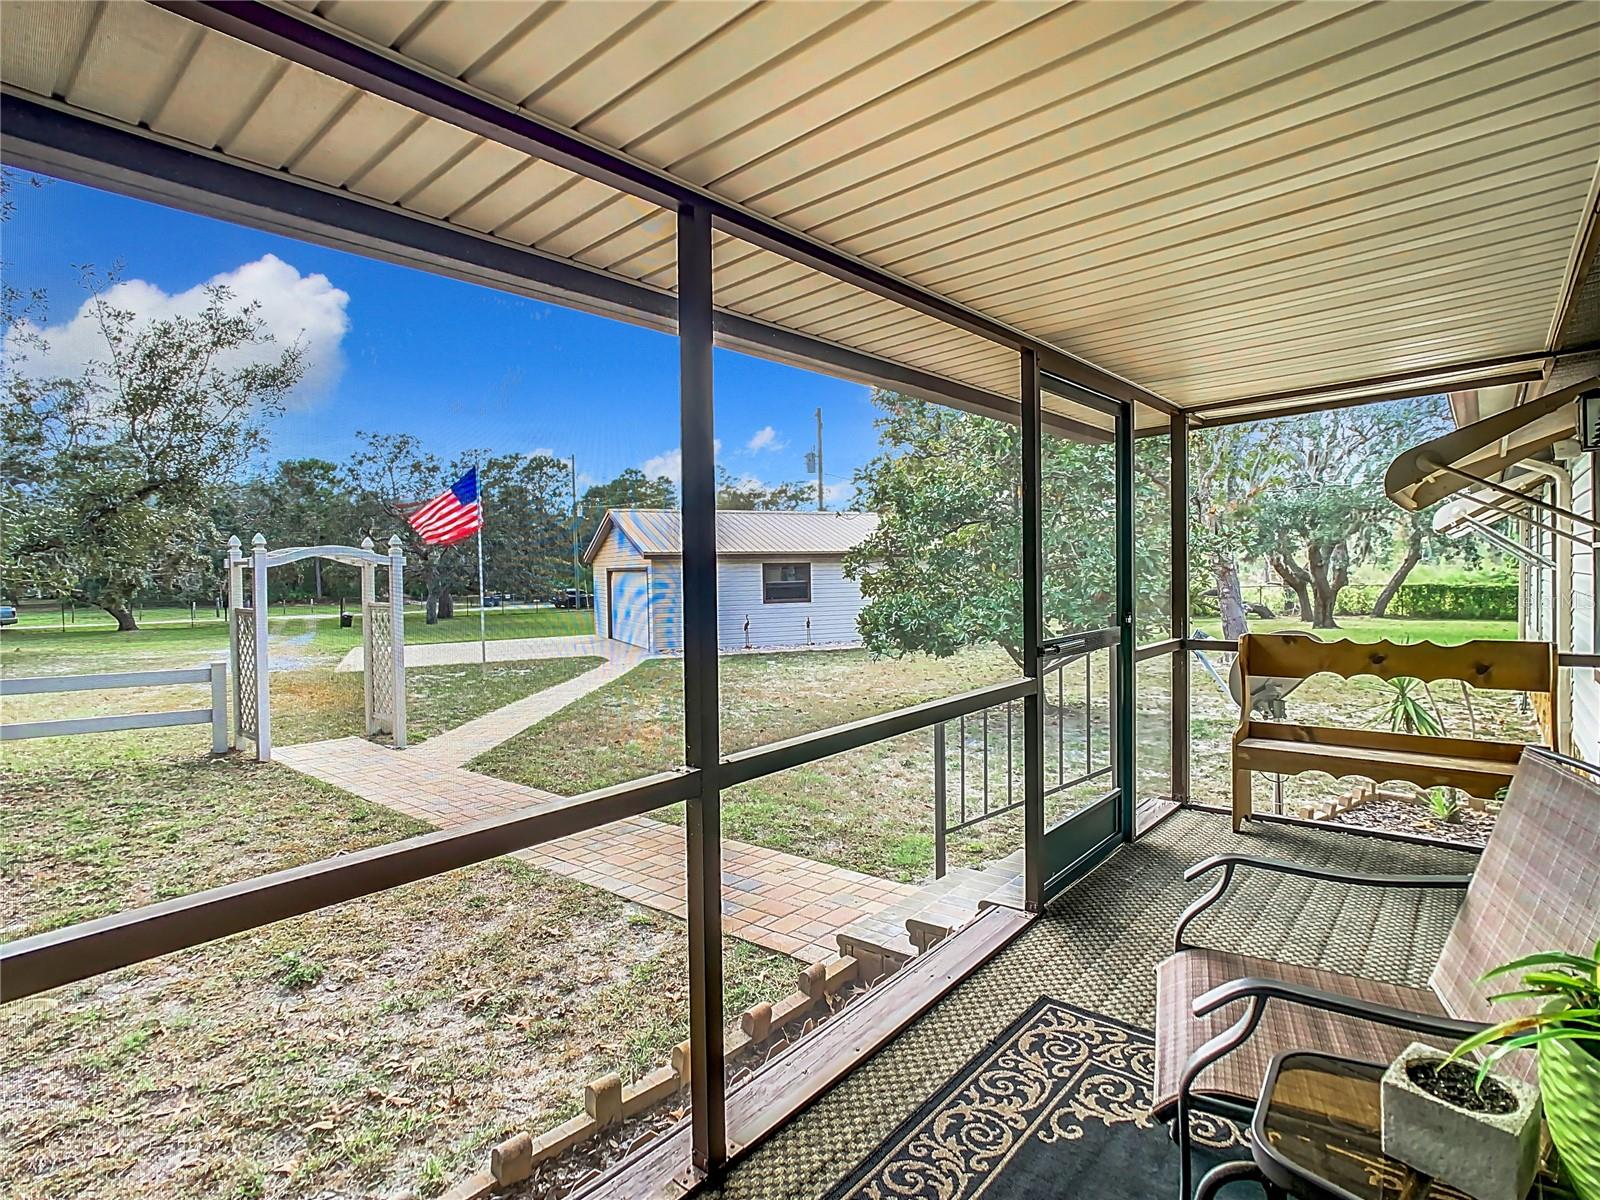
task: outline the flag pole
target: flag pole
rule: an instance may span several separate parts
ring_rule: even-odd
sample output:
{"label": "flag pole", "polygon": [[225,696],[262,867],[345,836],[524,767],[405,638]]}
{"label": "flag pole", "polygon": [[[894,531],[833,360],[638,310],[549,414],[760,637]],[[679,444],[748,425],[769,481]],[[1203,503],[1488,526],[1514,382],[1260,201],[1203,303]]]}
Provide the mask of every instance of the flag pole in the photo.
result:
{"label": "flag pole", "polygon": [[480,620],[480,664],[481,674],[486,675],[487,671],[486,627],[486,601],[483,545],[484,499],[480,479],[478,497],[480,512],[479,527],[476,534],[478,575],[480,594],[479,616]]}

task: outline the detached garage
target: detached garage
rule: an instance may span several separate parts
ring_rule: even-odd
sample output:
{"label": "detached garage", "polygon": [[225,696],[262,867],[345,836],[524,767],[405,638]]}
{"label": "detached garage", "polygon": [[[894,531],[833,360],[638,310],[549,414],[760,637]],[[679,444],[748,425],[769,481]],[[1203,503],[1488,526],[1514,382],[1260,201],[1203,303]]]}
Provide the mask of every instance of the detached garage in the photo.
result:
{"label": "detached garage", "polygon": [[[877,528],[877,515],[857,512],[727,511],[717,513],[719,643],[724,650],[860,644],[857,617],[863,604],[859,586],[843,574],[842,559]],[[666,510],[608,509],[583,556],[594,572],[596,633],[663,655],[682,651],[681,607],[682,579],[680,514]]]}

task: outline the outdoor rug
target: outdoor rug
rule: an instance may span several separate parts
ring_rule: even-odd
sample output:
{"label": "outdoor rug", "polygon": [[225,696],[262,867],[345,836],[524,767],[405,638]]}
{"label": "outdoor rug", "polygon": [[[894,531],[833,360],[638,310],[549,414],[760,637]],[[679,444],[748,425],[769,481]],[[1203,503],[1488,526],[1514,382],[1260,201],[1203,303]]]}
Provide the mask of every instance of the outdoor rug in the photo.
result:
{"label": "outdoor rug", "polygon": [[[998,1036],[871,1153],[859,1169],[831,1192],[827,1200],[978,1200],[1144,1200],[1177,1195],[1177,1151],[1165,1127],[1149,1117],[1154,1058],[1151,1033],[1045,996]],[[1224,1157],[1243,1157],[1246,1152],[1233,1125],[1197,1115],[1196,1177]],[[1237,1183],[1221,1193],[1230,1200],[1260,1197],[1258,1186]]]}

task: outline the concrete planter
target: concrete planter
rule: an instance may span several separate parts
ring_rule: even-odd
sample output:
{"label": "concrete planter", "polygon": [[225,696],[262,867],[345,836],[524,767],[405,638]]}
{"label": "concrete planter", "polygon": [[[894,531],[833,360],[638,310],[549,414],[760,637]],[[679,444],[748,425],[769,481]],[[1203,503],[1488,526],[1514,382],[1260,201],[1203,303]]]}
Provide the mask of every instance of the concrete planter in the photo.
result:
{"label": "concrete planter", "polygon": [[1515,1096],[1516,1108],[1504,1114],[1471,1111],[1435,1097],[1417,1086],[1407,1075],[1407,1068],[1417,1062],[1442,1062],[1446,1054],[1435,1048],[1415,1042],[1396,1058],[1381,1080],[1382,1147],[1385,1154],[1480,1200],[1524,1200],[1538,1165],[1542,1112],[1538,1088],[1498,1074],[1491,1077]]}

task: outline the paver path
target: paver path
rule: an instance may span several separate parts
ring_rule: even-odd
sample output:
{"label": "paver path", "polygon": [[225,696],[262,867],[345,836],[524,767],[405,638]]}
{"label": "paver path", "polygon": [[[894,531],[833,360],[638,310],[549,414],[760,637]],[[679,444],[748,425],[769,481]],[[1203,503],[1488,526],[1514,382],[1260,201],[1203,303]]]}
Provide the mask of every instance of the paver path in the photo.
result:
{"label": "paver path", "polygon": [[[742,842],[724,840],[723,909],[725,933],[811,963],[836,957],[838,930],[915,892],[916,888]],[[355,736],[274,750],[277,761],[361,797],[440,827],[455,826],[560,799],[551,793],[476,774],[424,753],[433,740],[400,753]],[[545,870],[617,894],[643,906],[681,917],[687,915],[683,828],[644,817],[633,817],[520,852],[518,857]]]}
{"label": "paver path", "polygon": [[[494,640],[486,642],[488,661],[495,662],[567,657],[599,657],[608,659],[625,655],[641,656],[644,652],[638,647],[592,634]],[[405,648],[406,666],[413,667],[477,663],[481,661],[480,643],[476,640],[433,643],[408,643]],[[335,668],[336,672],[351,672],[363,670],[365,648],[357,646],[347,652]]]}

